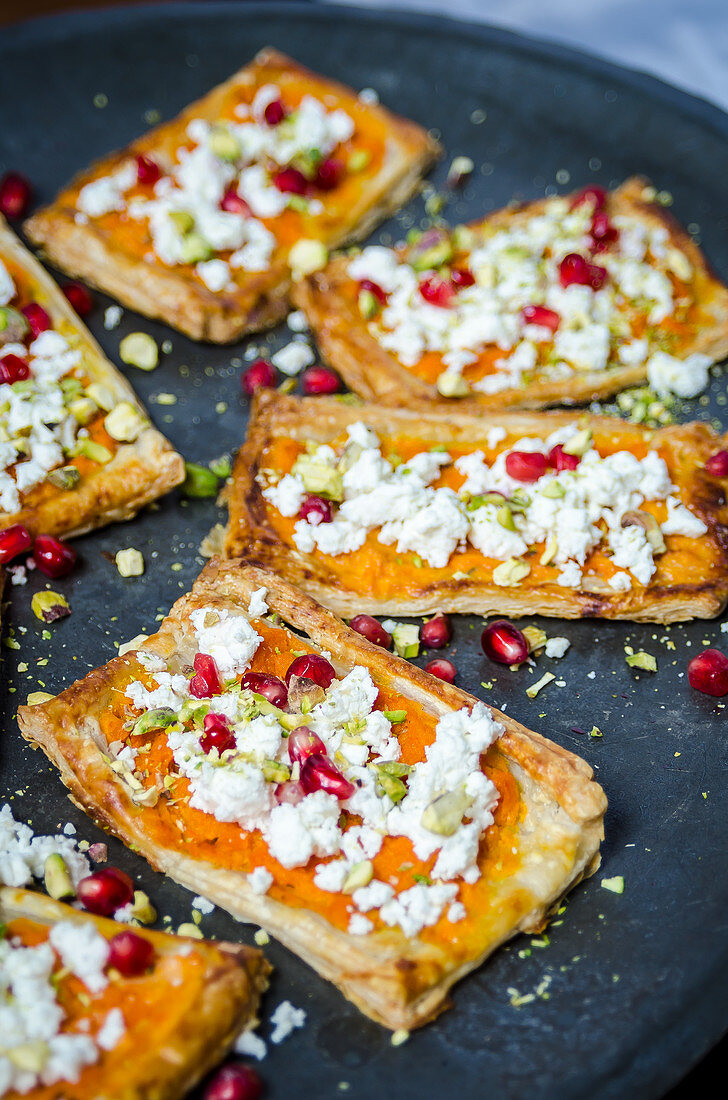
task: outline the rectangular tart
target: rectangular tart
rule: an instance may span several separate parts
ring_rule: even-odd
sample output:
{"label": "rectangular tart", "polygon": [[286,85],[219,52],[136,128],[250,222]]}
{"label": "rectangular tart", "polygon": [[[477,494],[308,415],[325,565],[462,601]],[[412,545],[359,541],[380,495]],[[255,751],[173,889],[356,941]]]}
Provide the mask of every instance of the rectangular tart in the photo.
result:
{"label": "rectangular tart", "polygon": [[265,48],[253,61],[169,122],[163,123],[119,152],[109,154],[80,175],[47,206],[25,222],[26,233],[60,268],[82,277],[142,314],[159,318],[197,340],[225,343],[276,323],[287,311],[292,270],[309,271],[326,262],[326,250],[361,238],[411,196],[422,174],[439,153],[439,146],[419,125],[397,116],[342,85],[311,72],[277,51]]}
{"label": "rectangular tart", "polygon": [[587,616],[665,622],[718,615],[728,599],[728,540],[725,480],[709,475],[704,462],[725,443],[706,425],[698,422],[653,430],[617,419],[572,412],[465,415],[433,409],[428,412],[343,404],[335,398],[291,398],[267,391],[254,402],[247,438],[237,457],[227,495],[229,510],[225,552],[274,570],[340,614],[421,614],[435,610],[484,614],[541,614],[572,618]]}
{"label": "rectangular tart", "polygon": [[28,890],[0,886],[0,990],[9,997],[3,1008],[5,1031],[0,1041],[0,1094],[7,1100],[94,1100],[103,1096],[121,1100],[179,1100],[222,1059],[245,1026],[254,1026],[260,993],[265,989],[270,968],[259,951],[244,946],[187,939],[135,926],[133,934],[150,944],[152,955],[144,972],[133,977],[107,971],[108,941],[129,927],[109,919],[97,917]]}
{"label": "rectangular tart", "polygon": [[202,893],[240,919],[259,923],[332,982],[365,1013],[391,1029],[420,1026],[446,1008],[448,989],[513,934],[542,928],[559,898],[598,865],[606,799],[584,761],[454,687],[369,643],[309,597],[273,574],[233,561],[213,560],[159,628],[138,650],[113,660],[46,703],[19,708],[21,733],[46,751],[79,806],[182,885]]}
{"label": "rectangular tart", "polygon": [[33,534],[76,535],[113,521],[128,518],[184,480],[184,462],[163,435],[154,428],[129,384],[107,358],[52,279],[0,218],[0,498],[0,529],[22,522]]}
{"label": "rectangular tart", "polygon": [[643,178],[631,178],[610,194],[592,186],[574,194],[505,208],[467,226],[427,231],[411,244],[394,250],[371,245],[358,254],[339,257],[295,286],[294,301],[305,310],[324,357],[342,374],[348,386],[362,397],[391,405],[434,404],[470,413],[505,407],[537,408],[553,404],[583,403],[647,381],[659,392],[693,396],[707,385],[707,367],[728,354],[728,294],[689,235],[655,198],[655,189]]}

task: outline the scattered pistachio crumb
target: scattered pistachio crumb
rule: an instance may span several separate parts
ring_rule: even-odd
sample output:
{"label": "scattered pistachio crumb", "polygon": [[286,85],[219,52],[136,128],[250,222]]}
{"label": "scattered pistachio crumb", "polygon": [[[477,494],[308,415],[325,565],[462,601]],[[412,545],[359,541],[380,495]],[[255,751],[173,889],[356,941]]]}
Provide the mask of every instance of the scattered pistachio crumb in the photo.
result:
{"label": "scattered pistachio crumb", "polygon": [[117,551],[115,558],[115,564],[120,575],[125,578],[139,576],[144,573],[144,559],[142,553],[138,550],[134,548],[128,548]]}
{"label": "scattered pistachio crumb", "polygon": [[270,938],[268,933],[264,929],[260,928],[255,931],[254,937],[255,943],[259,946],[266,946],[270,942]]}
{"label": "scattered pistachio crumb", "polygon": [[624,876],[615,876],[610,878],[603,878],[601,881],[601,887],[616,894],[623,894],[624,890]]}
{"label": "scattered pistachio crumb", "polygon": [[410,1036],[409,1030],[401,1028],[394,1031],[391,1036],[391,1045],[397,1047],[406,1043]]}
{"label": "scattered pistachio crumb", "polygon": [[186,922],[179,925],[177,929],[177,935],[198,939],[202,939],[203,937],[202,933],[195,923]]}
{"label": "scattered pistachio crumb", "polygon": [[526,689],[526,694],[530,699],[534,699],[542,689],[556,679],[555,675],[553,673],[547,672],[535,683]]}
{"label": "scattered pistachio crumb", "polygon": [[625,647],[625,660],[629,667],[637,668],[641,670],[653,672],[657,672],[657,662],[655,657],[643,651],[639,651],[635,653],[628,653],[626,650],[632,647]]}

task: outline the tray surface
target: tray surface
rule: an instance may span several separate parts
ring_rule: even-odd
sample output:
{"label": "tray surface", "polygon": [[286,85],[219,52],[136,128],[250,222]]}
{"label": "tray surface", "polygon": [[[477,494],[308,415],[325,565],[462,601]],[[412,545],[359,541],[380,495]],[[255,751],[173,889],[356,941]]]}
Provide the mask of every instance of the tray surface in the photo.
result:
{"label": "tray surface", "polygon": [[[284,997],[307,1010],[307,1026],[270,1052],[261,1067],[271,1097],[482,1096],[547,1098],[659,1096],[728,1028],[728,971],[726,841],[728,755],[723,704],[689,690],[684,673],[690,655],[723,639],[718,622],[663,628],[590,621],[560,624],[528,619],[570,639],[573,647],[560,663],[540,659],[538,675],[552,669],[565,686],[552,685],[531,702],[524,693],[532,676],[498,669],[482,656],[478,643],[481,620],[459,617],[452,649],[462,686],[588,759],[610,798],[602,871],[573,893],[544,947],[521,937],[454,990],[454,1008],[401,1047],[274,941],[266,951],[276,969],[264,1016]],[[431,178],[441,185],[451,156],[468,154],[477,171],[445,213],[450,220],[466,219],[518,197],[533,199],[594,181],[610,185],[641,171],[674,196],[674,213],[698,236],[720,276],[728,277],[728,220],[724,202],[728,163],[728,119],[719,110],[649,78],[556,46],[538,44],[501,31],[423,17],[287,4],[194,4],[126,8],[56,17],[5,30],[0,45],[0,170],[15,168],[31,177],[41,202],[94,158],[133,139],[155,117],[167,118],[270,43],[330,76],[377,90],[385,103],[441,134],[448,154]],[[116,643],[148,631],[200,571],[198,545],[220,514],[212,501],[183,501],[176,492],[135,520],[77,540],[83,566],[58,586],[71,600],[73,616],[53,626],[49,641],[30,612],[30,597],[41,585],[36,573],[25,587],[8,587],[4,624],[21,648],[3,648],[5,725],[0,750],[0,798],[40,833],[72,820],[81,838],[100,839],[99,831],[68,800],[53,768],[21,740],[13,715],[31,690],[57,691],[114,655]],[[89,326],[115,362],[122,335],[140,328],[173,345],[155,373],[125,370],[159,426],[188,459],[205,463],[241,443],[247,412],[238,381],[243,347],[203,347],[127,311],[118,330],[105,332],[102,312],[111,301],[100,295]],[[111,839],[109,858],[133,874],[174,926],[190,917],[191,897]],[[684,416],[727,420],[724,382],[716,376],[707,399],[689,403]],[[253,931],[218,911],[202,920],[205,933],[252,943]],[[143,578],[123,580],[112,562],[117,548],[140,548],[147,564]],[[376,234],[384,242],[398,239],[424,215],[419,199]],[[624,644],[656,654],[659,672],[635,674],[623,661]],[[274,349],[291,339],[286,325],[247,344]],[[600,888],[600,879],[618,874],[626,879],[622,897]],[[520,1008],[510,1001],[538,989],[540,995]],[[601,740],[572,731],[601,727]],[[159,404],[158,394],[175,394],[176,404]]]}

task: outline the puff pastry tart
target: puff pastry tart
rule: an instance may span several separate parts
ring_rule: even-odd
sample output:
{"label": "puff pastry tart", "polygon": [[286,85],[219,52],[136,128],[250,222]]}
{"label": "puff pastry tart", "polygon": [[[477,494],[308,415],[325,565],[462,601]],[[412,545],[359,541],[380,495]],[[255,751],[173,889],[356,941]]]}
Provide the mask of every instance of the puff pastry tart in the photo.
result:
{"label": "puff pastry tart", "polygon": [[22,522],[32,534],[76,535],[115,520],[130,518],[142,507],[180,483],[184,477],[184,461],[154,427],[125,379],[110,363],[51,278],[11,232],[0,215],[0,528]]}
{"label": "puff pastry tart", "polygon": [[645,178],[632,178],[611,194],[593,186],[571,195],[506,208],[468,226],[428,231],[402,250],[371,246],[352,256],[341,256],[297,286],[293,298],[306,312],[323,354],[359,395],[390,404],[439,403],[470,413],[485,409],[585,402],[649,380],[656,390],[692,396],[706,386],[708,365],[728,354],[728,291],[712,274],[701,252],[684,230],[654,199],[655,191]]}
{"label": "puff pastry tart", "polygon": [[409,197],[440,147],[421,127],[357,96],[352,90],[309,71],[278,52],[268,48],[226,82],[125,149],[105,157],[71,183],[51,205],[28,219],[26,233],[62,268],[87,279],[137,311],[161,319],[195,339],[224,343],[277,322],[286,311],[292,272],[307,272],[326,262],[326,249],[362,238]]}
{"label": "puff pastry tart", "polygon": [[113,965],[121,946],[114,938],[130,931],[113,920],[92,916],[27,890],[0,887],[0,995],[3,999],[3,1032],[0,1038],[0,1096],[8,1100],[97,1100],[103,1096],[119,1100],[175,1100],[184,1096],[224,1055],[246,1023],[254,1026],[256,1008],[270,968],[259,951],[244,947],[181,938],[135,927],[133,951],[123,951],[125,975]]}
{"label": "puff pastry tart", "polygon": [[464,415],[348,405],[331,398],[297,399],[267,392],[255,402],[246,442],[238,454],[228,495],[227,554],[245,556],[301,586],[339,614],[418,614],[437,609],[457,612],[591,616],[665,622],[718,615],[728,599],[725,481],[710,475],[704,463],[720,447],[720,439],[707,425],[695,423],[653,430],[615,419],[567,412]]}
{"label": "puff pastry tart", "polygon": [[303,593],[271,573],[215,558],[141,649],[112,661],[45,704],[20,709],[21,732],[46,751],[78,804],[178,882],[205,895],[240,919],[258,922],[340,988],[363,1012],[391,1028],[420,1026],[444,1008],[449,987],[515,932],[541,928],[559,897],[598,864],[605,798],[586,763],[459,690],[372,645]]}

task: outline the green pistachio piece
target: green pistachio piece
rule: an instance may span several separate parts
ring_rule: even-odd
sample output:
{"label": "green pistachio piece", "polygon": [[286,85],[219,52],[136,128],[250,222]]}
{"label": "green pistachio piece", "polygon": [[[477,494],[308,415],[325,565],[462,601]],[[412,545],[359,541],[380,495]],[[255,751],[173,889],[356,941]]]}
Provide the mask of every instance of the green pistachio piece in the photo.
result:
{"label": "green pistachio piece", "polygon": [[300,238],[293,246],[288,255],[288,263],[294,279],[299,279],[324,267],[328,260],[328,251],[322,242],[314,239]]}
{"label": "green pistachio piece", "polygon": [[[453,255],[453,247],[449,237],[439,231],[432,231],[432,238],[428,230],[413,247],[408,257],[408,261],[415,271],[420,272],[438,268],[449,262]],[[428,243],[433,237],[432,244]]]}
{"label": "green pistachio piece", "polygon": [[34,615],[43,622],[50,623],[67,616],[71,613],[70,605],[64,596],[51,590],[44,590],[36,593],[32,598],[31,607]]}
{"label": "green pistachio piece", "polygon": [[350,156],[347,162],[347,167],[349,172],[356,173],[363,171],[369,164],[371,160],[371,154],[366,150],[355,150]]}
{"label": "green pistachio piece", "polygon": [[216,126],[211,133],[209,139],[209,146],[214,155],[224,160],[231,161],[237,160],[241,154],[241,148],[239,142],[226,126]]}
{"label": "green pistachio piece", "polygon": [[395,651],[398,655],[409,659],[418,655],[419,651],[419,629],[416,625],[400,623],[392,629],[392,635]]}
{"label": "green pistachio piece", "polygon": [[388,719],[393,724],[398,724],[404,722],[407,716],[407,712],[404,710],[394,710],[390,711],[383,711],[384,717]]}
{"label": "green pistachio piece", "polygon": [[159,349],[157,343],[149,334],[142,332],[133,332],[124,337],[120,342],[119,351],[120,357],[124,363],[146,371],[152,371],[159,363]]}
{"label": "green pistachio piece", "polygon": [[521,559],[515,558],[510,558],[495,568],[492,575],[494,583],[500,586],[506,587],[518,584],[522,580],[530,573],[530,565]]}
{"label": "green pistachio piece", "polygon": [[199,232],[191,231],[183,239],[180,251],[180,258],[183,263],[192,264],[208,260],[212,257],[214,251],[208,241]]}
{"label": "green pistachio piece", "polygon": [[205,716],[209,713],[210,708],[210,704],[189,699],[185,701],[179,713],[179,722],[184,725],[190,723],[201,728],[203,725]]}
{"label": "green pistachio piece", "polygon": [[59,380],[60,387],[65,398],[70,399],[81,394],[83,387],[80,380],[72,376],[67,376]]}
{"label": "green pistachio piece", "polygon": [[407,792],[407,788],[401,778],[391,775],[384,771],[378,768],[377,781],[377,788],[379,793],[386,795],[396,804],[404,798]]}
{"label": "green pistachio piece", "polygon": [[469,384],[458,371],[450,370],[446,370],[438,376],[436,383],[437,390],[443,397],[455,397],[455,398],[468,396],[472,392]]}
{"label": "green pistachio piece", "polygon": [[384,761],[376,764],[375,766],[379,772],[399,778],[407,775],[413,770],[411,766],[401,762],[395,761]]}
{"label": "green pistachio piece", "polygon": [[565,453],[581,457],[592,447],[593,437],[592,430],[587,428],[579,431],[569,440],[562,445]]}
{"label": "green pistachio piece", "polygon": [[120,442],[134,442],[145,429],[149,426],[149,422],[130,401],[122,401],[105,417],[104,425],[107,432],[112,438]]}
{"label": "green pistachio piece", "polygon": [[652,514],[641,510],[632,510],[624,513],[621,520],[621,527],[637,526],[644,530],[648,542],[655,554],[662,554],[667,550],[660,524]]}
{"label": "green pistachio piece", "polygon": [[37,1074],[41,1072],[47,1064],[50,1057],[50,1048],[44,1040],[31,1040],[11,1047],[4,1055],[19,1070]]}
{"label": "green pistachio piece", "polygon": [[194,218],[189,212],[180,210],[181,211],[173,211],[169,212],[168,217],[180,235],[184,236],[191,232],[194,227]]}
{"label": "green pistachio piece", "polygon": [[73,454],[85,457],[94,462],[101,464],[105,464],[111,461],[112,457],[112,453],[104,446],[88,438],[78,438],[73,449]]}
{"label": "green pistachio piece", "polygon": [[269,759],[264,759],[261,766],[264,778],[267,782],[278,783],[282,783],[290,780],[290,768],[285,764],[281,762]]}
{"label": "green pistachio piece", "polygon": [[29,326],[26,318],[21,312],[9,306],[4,306],[0,308],[0,345],[10,343],[21,341],[28,332]]}
{"label": "green pistachio piece", "polygon": [[470,804],[470,800],[462,787],[454,791],[447,792],[439,796],[430,803],[422,814],[421,823],[427,830],[441,836],[450,836],[454,834],[460,825],[464,814]]}
{"label": "green pistachio piece", "polygon": [[177,721],[177,715],[170,707],[161,707],[149,710],[142,714],[135,723],[131,731],[131,735],[144,735],[154,730],[167,728],[172,725]]}
{"label": "green pistachio piece", "polygon": [[559,499],[565,497],[566,491],[559,482],[554,480],[548,483],[542,491],[542,495],[550,499]]}
{"label": "green pistachio piece", "polygon": [[196,498],[206,498],[213,497],[217,494],[219,482],[215,474],[206,467],[190,462],[185,462],[185,470],[186,476],[182,486],[182,491],[185,496]]}
{"label": "green pistachio piece", "polygon": [[535,652],[545,646],[547,639],[546,633],[542,630],[533,626],[528,626],[521,629],[529,647],[529,653]]}
{"label": "green pistachio piece", "polygon": [[541,565],[548,565],[553,561],[558,551],[558,542],[555,536],[551,535],[548,539],[543,552],[539,560]]}
{"label": "green pistachio piece", "polygon": [[373,292],[367,289],[362,289],[358,295],[358,306],[361,316],[366,320],[370,320],[378,314],[380,310],[380,304],[379,300]]}
{"label": "green pistachio piece", "polygon": [[508,501],[511,511],[516,512],[522,512],[526,510],[530,504],[530,498],[522,489],[516,489],[512,494]]}
{"label": "green pistachio piece", "polygon": [[96,403],[97,406],[107,412],[113,410],[117,403],[117,398],[109,387],[101,383],[95,382],[87,386],[85,392],[86,396]]}
{"label": "green pistachio piece", "polygon": [[216,477],[221,478],[226,478],[230,476],[232,471],[231,455],[225,454],[219,458],[210,462],[209,467]]}
{"label": "green pistachio piece", "polygon": [[291,193],[288,195],[287,202],[288,208],[303,214],[307,213],[309,209],[309,202],[304,196]]}
{"label": "green pistachio piece", "polygon": [[511,510],[508,504],[503,504],[499,509],[496,515],[496,520],[501,526],[507,530],[515,532],[516,531],[516,527]]}
{"label": "green pistachio piece", "polygon": [[468,501],[466,506],[468,511],[474,511],[483,506],[489,504],[500,506],[504,503],[504,498],[501,493],[494,491],[479,495],[474,495]]}
{"label": "green pistachio piece", "polygon": [[45,479],[53,485],[64,490],[69,490],[75,488],[80,479],[80,472],[74,465],[69,465],[50,470]]}
{"label": "green pistachio piece", "polygon": [[80,397],[73,400],[68,403],[68,410],[80,426],[84,426],[90,422],[96,415],[98,411],[98,407],[94,401],[88,397]]}
{"label": "green pistachio piece", "polygon": [[655,657],[643,651],[639,652],[626,656],[625,660],[629,667],[631,667],[646,671],[657,672],[657,663]]}
{"label": "green pistachio piece", "polygon": [[44,884],[46,891],[52,899],[58,900],[75,896],[75,890],[65,861],[59,853],[52,853],[46,859],[44,865]]}
{"label": "green pistachio piece", "polygon": [[372,880],[374,872],[371,860],[363,860],[353,865],[344,882],[342,888],[342,893],[351,895],[358,889],[367,886]]}
{"label": "green pistachio piece", "polygon": [[135,890],[131,910],[131,916],[141,924],[145,925],[154,923],[157,918],[157,911],[151,903],[147,894],[141,890]]}
{"label": "green pistachio piece", "polygon": [[338,501],[343,500],[343,482],[341,473],[336,469],[308,455],[301,455],[296,461],[292,469],[292,473],[300,475],[307,492],[324,497],[329,500]]}

